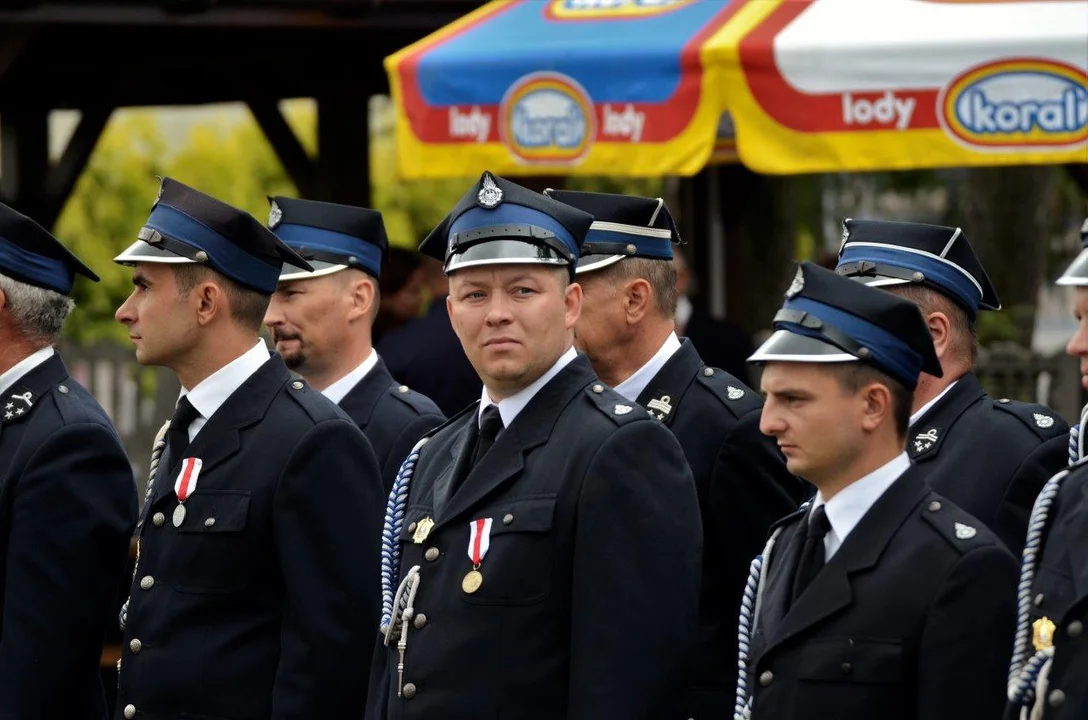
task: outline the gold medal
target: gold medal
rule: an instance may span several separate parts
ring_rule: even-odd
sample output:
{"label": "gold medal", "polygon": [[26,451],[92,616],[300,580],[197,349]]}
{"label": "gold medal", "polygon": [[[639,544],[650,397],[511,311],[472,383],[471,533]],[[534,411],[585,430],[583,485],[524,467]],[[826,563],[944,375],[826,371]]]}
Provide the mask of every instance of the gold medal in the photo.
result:
{"label": "gold medal", "polygon": [[180,503],[173,512],[172,519],[173,526],[176,528],[180,527],[186,516],[186,509],[184,505]]}
{"label": "gold medal", "polygon": [[1043,617],[1036,620],[1033,624],[1033,644],[1036,651],[1041,651],[1046,649],[1052,647],[1056,626],[1048,617]]}
{"label": "gold medal", "polygon": [[412,538],[415,544],[421,544],[425,542],[430,532],[434,525],[433,519],[429,517],[425,517],[418,522]]}
{"label": "gold medal", "polygon": [[481,587],[483,580],[483,576],[477,569],[473,569],[464,576],[462,583],[462,588],[465,593],[470,594],[474,593]]}

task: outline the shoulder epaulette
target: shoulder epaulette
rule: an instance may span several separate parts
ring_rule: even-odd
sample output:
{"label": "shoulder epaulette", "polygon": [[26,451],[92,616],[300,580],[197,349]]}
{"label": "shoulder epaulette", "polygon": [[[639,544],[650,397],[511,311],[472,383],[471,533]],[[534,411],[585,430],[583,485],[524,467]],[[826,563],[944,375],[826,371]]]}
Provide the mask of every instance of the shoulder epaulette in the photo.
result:
{"label": "shoulder epaulette", "polygon": [[639,419],[647,419],[651,417],[651,413],[637,403],[629,400],[598,381],[584,388],[584,394],[590,399],[594,406],[618,425],[623,425]]}
{"label": "shoulder epaulette", "polygon": [[399,384],[394,384],[389,387],[387,394],[393,397],[411,408],[420,415],[437,414],[441,414],[441,411],[434,402],[424,395],[416,391],[410,389],[407,385]]}
{"label": "shoulder epaulette", "polygon": [[1068,433],[1069,429],[1067,422],[1060,416],[1048,407],[1033,403],[1027,403],[1006,398],[994,400],[994,407],[1016,418],[1024,425],[1030,429],[1044,441]]}
{"label": "shoulder epaulette", "polygon": [[961,554],[977,548],[999,544],[995,535],[979,521],[951,502],[935,493],[930,493],[920,504],[920,516],[926,521]]}
{"label": "shoulder epaulette", "polygon": [[738,417],[751,411],[762,407],[762,398],[755,392],[734,376],[720,369],[707,366],[701,369],[697,375],[698,381],[720,399],[727,408]]}

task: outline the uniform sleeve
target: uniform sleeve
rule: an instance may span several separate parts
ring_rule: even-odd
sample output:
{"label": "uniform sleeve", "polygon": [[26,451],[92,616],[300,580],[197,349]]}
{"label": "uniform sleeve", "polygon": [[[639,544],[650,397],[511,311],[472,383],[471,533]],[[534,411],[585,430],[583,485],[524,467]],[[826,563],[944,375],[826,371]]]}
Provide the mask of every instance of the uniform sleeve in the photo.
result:
{"label": "uniform sleeve", "polygon": [[930,610],[923,633],[917,664],[919,683],[917,720],[961,720],[965,718],[1001,718],[1005,704],[1008,663],[1015,631],[1016,593],[1019,572],[1017,562],[1006,549],[997,544],[972,550],[962,556],[947,575]]}
{"label": "uniform sleeve", "polygon": [[416,417],[409,423],[405,427],[394,441],[382,472],[385,493],[389,493],[401,466],[416,444],[424,435],[445,422],[444,415],[428,414]]}
{"label": "uniform sleeve", "polygon": [[1063,434],[1038,444],[1023,460],[1012,477],[1000,506],[992,529],[1013,553],[1020,553],[1026,540],[1028,521],[1037,496],[1047,481],[1055,474],[1068,466],[1068,434]]}
{"label": "uniform sleeve", "polygon": [[105,630],[116,619],[118,588],[122,586],[131,535],[136,522],[137,499],[131,466],[116,436],[102,425],[87,423],[62,427],[47,438],[32,455],[21,473],[11,476],[6,492],[13,493],[7,548],[4,554],[3,633],[0,642],[0,717],[49,717],[57,699],[71,700],[71,693],[95,690]]}
{"label": "uniform sleeve", "polygon": [[281,656],[272,697],[272,720],[362,717],[374,634],[380,618],[380,537],[384,500],[378,466],[371,447],[357,427],[344,419],[320,423],[305,435],[292,454],[277,485],[273,509],[274,541],[286,592],[286,605],[281,630]]}
{"label": "uniform sleeve", "polygon": [[665,702],[675,689],[680,662],[694,632],[698,601],[702,536],[694,482],[678,442],[665,427],[653,422],[633,422],[614,432],[598,451],[585,478],[579,501],[572,576],[571,640],[568,720],[599,720],[604,717],[631,720],[659,720],[667,715]]}

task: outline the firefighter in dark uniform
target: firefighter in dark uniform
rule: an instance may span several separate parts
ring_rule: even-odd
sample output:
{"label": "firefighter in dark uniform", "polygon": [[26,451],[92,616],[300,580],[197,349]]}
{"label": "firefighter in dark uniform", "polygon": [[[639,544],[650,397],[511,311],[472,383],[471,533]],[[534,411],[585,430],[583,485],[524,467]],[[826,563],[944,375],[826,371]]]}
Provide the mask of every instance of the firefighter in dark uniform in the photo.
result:
{"label": "firefighter in dark uniform", "polygon": [[549,189],[545,194],[592,214],[595,220],[583,246],[576,277],[584,292],[583,310],[575,329],[577,347],[587,354],[601,380],[629,400],[646,408],[677,436],[695,479],[701,508],[704,543],[700,619],[695,644],[687,659],[683,691],[676,704],[676,718],[722,718],[732,712],[736,680],[736,615],[751,560],[761,549],[772,523],[795,510],[805,497],[802,482],[790,474],[774,441],[758,430],[762,399],[741,381],[720,369],[706,366],[691,341],[676,338],[674,317],[678,291],[672,244],[681,242],[671,215],[662,199]]}
{"label": "firefighter in dark uniform", "polygon": [[139,524],[140,548],[130,598],[121,614],[125,632],[116,718],[358,718],[364,711],[360,675],[368,673],[380,562],[374,535],[380,527],[384,494],[374,453],[358,427],[329,400],[291,375],[280,357],[269,352],[258,334],[284,260],[308,271],[312,267],[250,215],[166,177],[137,242],[115,259],[133,267],[134,292],[117,311],[117,319],[128,327],[140,364],[165,366],[177,374],[183,390],[175,414],[156,443],[143,515]]}
{"label": "firefighter in dark uniform", "polygon": [[70,297],[77,274],[97,282],[98,277],[52,235],[29,218],[0,203],[0,589],[0,717],[7,719],[102,720],[110,715],[98,669],[106,630],[116,611],[117,588],[123,583],[130,538],[137,514],[137,496],[131,466],[109,417],[88,391],[70,377],[61,356],[52,348],[75,304]]}
{"label": "firefighter in dark uniform", "polygon": [[484,385],[481,400],[438,429],[408,458],[393,490],[383,538],[383,618],[379,652],[384,663],[375,662],[366,717],[372,720],[514,718],[525,720],[660,720],[695,626],[698,598],[701,529],[694,484],[679,444],[667,429],[632,402],[604,386],[572,345],[572,331],[581,307],[581,288],[570,281],[592,216],[486,173],[421,245],[421,252],[444,259],[450,279],[449,311],[452,323]]}
{"label": "firefighter in dark uniform", "polygon": [[[1055,475],[1044,487],[1033,510],[1022,564],[1018,614],[1018,626],[1009,678],[1007,720],[1080,720],[1088,715],[1088,639],[1084,636],[1088,618],[1088,465],[1081,431],[1088,406],[1070,435],[1069,451],[1072,467]],[[1079,326],[1067,347],[1067,353],[1080,358],[1081,386],[1088,391],[1088,218],[1081,229],[1084,249],[1056,283],[1074,288],[1073,313]]]}
{"label": "firefighter in dark uniform", "polygon": [[739,635],[740,661],[747,670],[738,683],[736,715],[761,720],[983,720],[1000,716],[1006,674],[1004,659],[1013,634],[1017,562],[998,538],[976,519],[928,487],[925,464],[911,464],[906,451],[910,397],[921,370],[940,377],[941,369],[926,325],[914,303],[849,280],[812,263],[802,265],[774,322],[775,331],[750,359],[766,364],[760,381],[765,395],[761,429],[776,438],[791,471],[813,483],[818,491],[810,506],[777,523],[762,554],[754,560],[743,600]]}
{"label": "firefighter in dark uniform", "polygon": [[932,487],[989,526],[1016,555],[1022,550],[1027,531],[1027,520],[1034,502],[1045,481],[1066,465],[1067,423],[1047,406],[989,397],[972,371],[977,348],[974,325],[979,310],[1000,310],[1000,302],[980,262],[961,229],[913,223],[846,219],[836,272],[900,295],[916,303],[927,321],[944,374],[940,378],[924,372],[914,393],[907,450],[913,463],[925,465],[925,477]]}
{"label": "firefighter in dark uniform", "polygon": [[276,196],[272,198],[268,226],[286,244],[315,267],[313,273],[285,264],[264,320],[286,365],[301,375],[309,385],[340,406],[353,419],[370,441],[378,460],[387,494],[401,464],[420,437],[446,420],[435,403],[395,380],[371,344],[371,331],[380,301],[378,279],[388,245],[382,216],[377,210]]}

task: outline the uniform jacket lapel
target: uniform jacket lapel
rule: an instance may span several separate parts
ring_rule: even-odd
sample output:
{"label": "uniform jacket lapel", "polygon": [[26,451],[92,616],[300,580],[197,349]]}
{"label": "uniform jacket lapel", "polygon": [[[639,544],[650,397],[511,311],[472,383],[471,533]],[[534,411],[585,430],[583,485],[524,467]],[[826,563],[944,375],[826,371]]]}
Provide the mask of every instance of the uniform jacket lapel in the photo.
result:
{"label": "uniform jacket lapel", "polygon": [[694,379],[704,364],[691,342],[686,338],[681,341],[681,347],[667,361],[653,378],[637,399],[638,403],[649,410],[656,418],[666,425],[670,425],[683,398]]}
{"label": "uniform jacket lapel", "polygon": [[370,423],[374,410],[380,397],[394,382],[383,360],[379,357],[376,364],[343,398],[340,403],[340,407],[362,428]]}
{"label": "uniform jacket lapel", "polygon": [[[767,637],[769,650],[813,626],[851,603],[851,575],[874,566],[895,533],[929,491],[918,469],[912,467],[905,472],[877,501],[863,517],[831,559],[782,618],[780,625]],[[789,582],[792,568],[778,562],[779,582],[774,586],[775,602],[784,604],[790,591]],[[793,528],[795,533],[803,533],[804,524],[800,523]]]}
{"label": "uniform jacket lapel", "polygon": [[[291,377],[281,358],[275,354],[229,396],[225,402],[208,420],[190,444],[186,456],[201,458],[200,483],[205,482],[216,467],[238,452],[241,446],[241,434],[243,430],[261,420],[279,390]],[[156,480],[152,504],[173,493],[173,478],[170,474],[180,458],[167,457],[161,465]]]}
{"label": "uniform jacket lapel", "polygon": [[[523,469],[525,463],[524,456],[532,449],[546,442],[560,414],[574,396],[595,378],[586,357],[580,355],[543,387],[502,433],[478,465],[471,469],[460,486],[441,509],[437,508],[436,525],[442,525],[464,513]],[[464,434],[454,448],[457,461],[465,461],[475,439],[475,432],[469,422],[470,434]],[[448,488],[448,478],[442,478]]]}
{"label": "uniform jacket lapel", "polygon": [[20,378],[0,396],[0,438],[8,427],[8,434],[31,415],[43,396],[49,392],[56,385],[69,377],[67,369],[59,354],[55,353],[50,358],[32,369]]}
{"label": "uniform jacket lapel", "polygon": [[466,410],[462,425],[448,448],[446,463],[433,484],[433,507],[439,523],[445,518],[451,495],[451,489],[456,478],[464,477],[478,433],[478,402],[471,405],[471,411]]}
{"label": "uniform jacket lapel", "polygon": [[908,430],[908,452],[912,462],[923,462],[936,457],[951,427],[966,410],[986,394],[974,373],[968,373],[959,379],[953,387]]}

